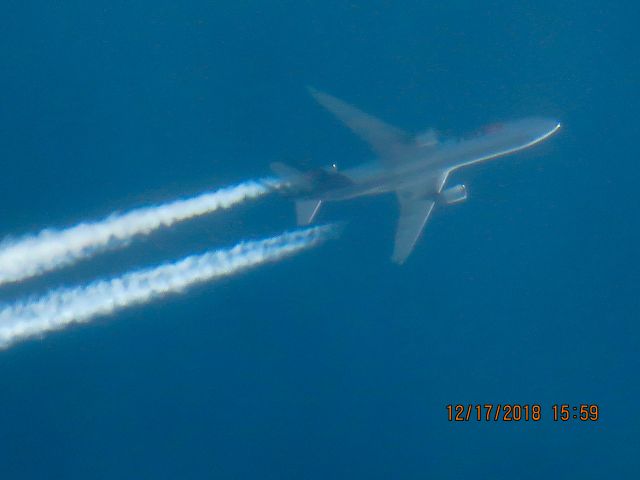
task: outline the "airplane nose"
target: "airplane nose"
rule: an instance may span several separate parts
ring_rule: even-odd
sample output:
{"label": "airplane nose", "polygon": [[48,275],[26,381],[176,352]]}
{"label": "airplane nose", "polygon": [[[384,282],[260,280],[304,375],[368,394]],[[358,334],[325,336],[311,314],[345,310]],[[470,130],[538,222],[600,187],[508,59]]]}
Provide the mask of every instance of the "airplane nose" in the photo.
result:
{"label": "airplane nose", "polygon": [[534,135],[536,138],[541,136],[545,138],[557,132],[561,127],[561,122],[553,117],[539,117],[532,117],[525,119],[521,122],[516,122],[513,126],[526,135]]}
{"label": "airplane nose", "polygon": [[541,137],[540,136],[540,141],[547,139],[555,134],[559,131],[561,127],[561,123],[558,121],[554,120],[550,120],[550,121],[546,123],[545,130]]}
{"label": "airplane nose", "polygon": [[540,142],[548,138],[558,132],[561,127],[561,122],[555,119],[547,117],[538,117],[529,119],[523,122],[519,127],[520,132],[524,134],[524,138],[528,138],[532,145]]}
{"label": "airplane nose", "polygon": [[556,119],[550,118],[546,118],[544,119],[540,119],[539,128],[541,133],[545,138],[550,136],[556,133],[562,126],[560,121]]}

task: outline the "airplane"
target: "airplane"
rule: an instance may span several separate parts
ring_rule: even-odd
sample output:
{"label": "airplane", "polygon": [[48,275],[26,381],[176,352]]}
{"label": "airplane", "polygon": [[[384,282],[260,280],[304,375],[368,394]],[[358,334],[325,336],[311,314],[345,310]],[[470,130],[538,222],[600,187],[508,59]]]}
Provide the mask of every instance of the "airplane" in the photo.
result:
{"label": "airplane", "polygon": [[377,160],[339,172],[336,166],[303,172],[281,163],[272,163],[271,168],[286,183],[289,193],[296,197],[295,204],[297,223],[302,226],[312,223],[323,202],[341,201],[363,196],[395,192],[399,203],[399,217],[391,261],[402,265],[412,252],[436,204],[451,205],[467,200],[467,188],[462,184],[444,188],[450,173],[460,168],[512,154],[541,143],[557,132],[561,126],[560,122],[550,118],[530,117],[486,127],[481,135],[465,139],[440,141],[435,130],[430,129],[416,136],[412,136],[328,94],[309,87],[311,94],[319,104],[332,113],[356,134],[366,141],[377,155]]}

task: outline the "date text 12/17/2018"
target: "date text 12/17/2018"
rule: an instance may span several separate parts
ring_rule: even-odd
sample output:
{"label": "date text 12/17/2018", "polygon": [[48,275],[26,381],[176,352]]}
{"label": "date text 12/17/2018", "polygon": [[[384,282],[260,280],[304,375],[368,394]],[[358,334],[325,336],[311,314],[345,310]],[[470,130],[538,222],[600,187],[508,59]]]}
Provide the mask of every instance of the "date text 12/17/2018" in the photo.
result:
{"label": "date text 12/17/2018", "polygon": [[[474,421],[497,422],[540,421],[546,417],[540,404],[450,404],[446,405],[447,419],[452,422],[465,422]],[[571,421],[586,422],[597,422],[600,418],[599,406],[595,404],[554,404],[550,409],[549,416],[553,421],[567,422]]]}

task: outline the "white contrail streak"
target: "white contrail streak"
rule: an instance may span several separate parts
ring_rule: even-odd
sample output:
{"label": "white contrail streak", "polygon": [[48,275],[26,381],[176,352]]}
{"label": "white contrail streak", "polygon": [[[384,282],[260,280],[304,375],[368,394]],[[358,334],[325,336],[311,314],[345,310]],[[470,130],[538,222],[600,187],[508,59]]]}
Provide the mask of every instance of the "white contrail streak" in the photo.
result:
{"label": "white contrail streak", "polygon": [[98,316],[111,314],[127,307],[143,304],[166,295],[181,292],[192,286],[215,279],[232,275],[251,267],[278,260],[316,245],[328,237],[334,230],[334,226],[321,226],[291,232],[258,241],[242,242],[229,249],[224,249],[187,257],[177,262],[164,264],[153,268],[135,271],[107,280],[99,280],[84,286],[54,290],[44,296],[20,301],[0,308],[0,348],[6,347],[19,340],[41,335],[52,330],[58,330],[74,323],[85,323]]}
{"label": "white contrail streak", "polygon": [[161,227],[171,226],[177,222],[210,213],[216,210],[228,208],[245,200],[258,197],[271,191],[280,185],[274,180],[266,179],[255,181],[249,181],[213,192],[206,193],[190,198],[137,209],[121,214],[114,214],[100,221],[79,224],[63,230],[46,229],[37,234],[14,240],[6,240],[0,243],[0,284],[18,281],[47,272],[89,257],[103,251],[125,244],[134,237],[138,235],[148,234]]}

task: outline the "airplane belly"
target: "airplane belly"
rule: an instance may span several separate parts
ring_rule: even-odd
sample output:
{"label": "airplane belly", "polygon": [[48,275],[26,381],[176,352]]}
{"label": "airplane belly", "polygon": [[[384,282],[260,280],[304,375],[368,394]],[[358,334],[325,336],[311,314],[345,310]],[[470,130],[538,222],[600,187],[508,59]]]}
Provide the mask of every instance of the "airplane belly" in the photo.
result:
{"label": "airplane belly", "polygon": [[386,193],[392,191],[393,189],[383,185],[364,185],[362,186],[324,193],[320,198],[325,201],[339,201],[348,200],[364,196],[376,195]]}
{"label": "airplane belly", "polygon": [[412,175],[405,176],[402,181],[398,182],[398,187],[410,187],[417,186],[421,185],[425,187],[425,190],[435,190],[435,184],[434,180],[439,178],[441,175],[439,171],[434,172],[431,168],[430,170],[420,172],[416,172]]}

